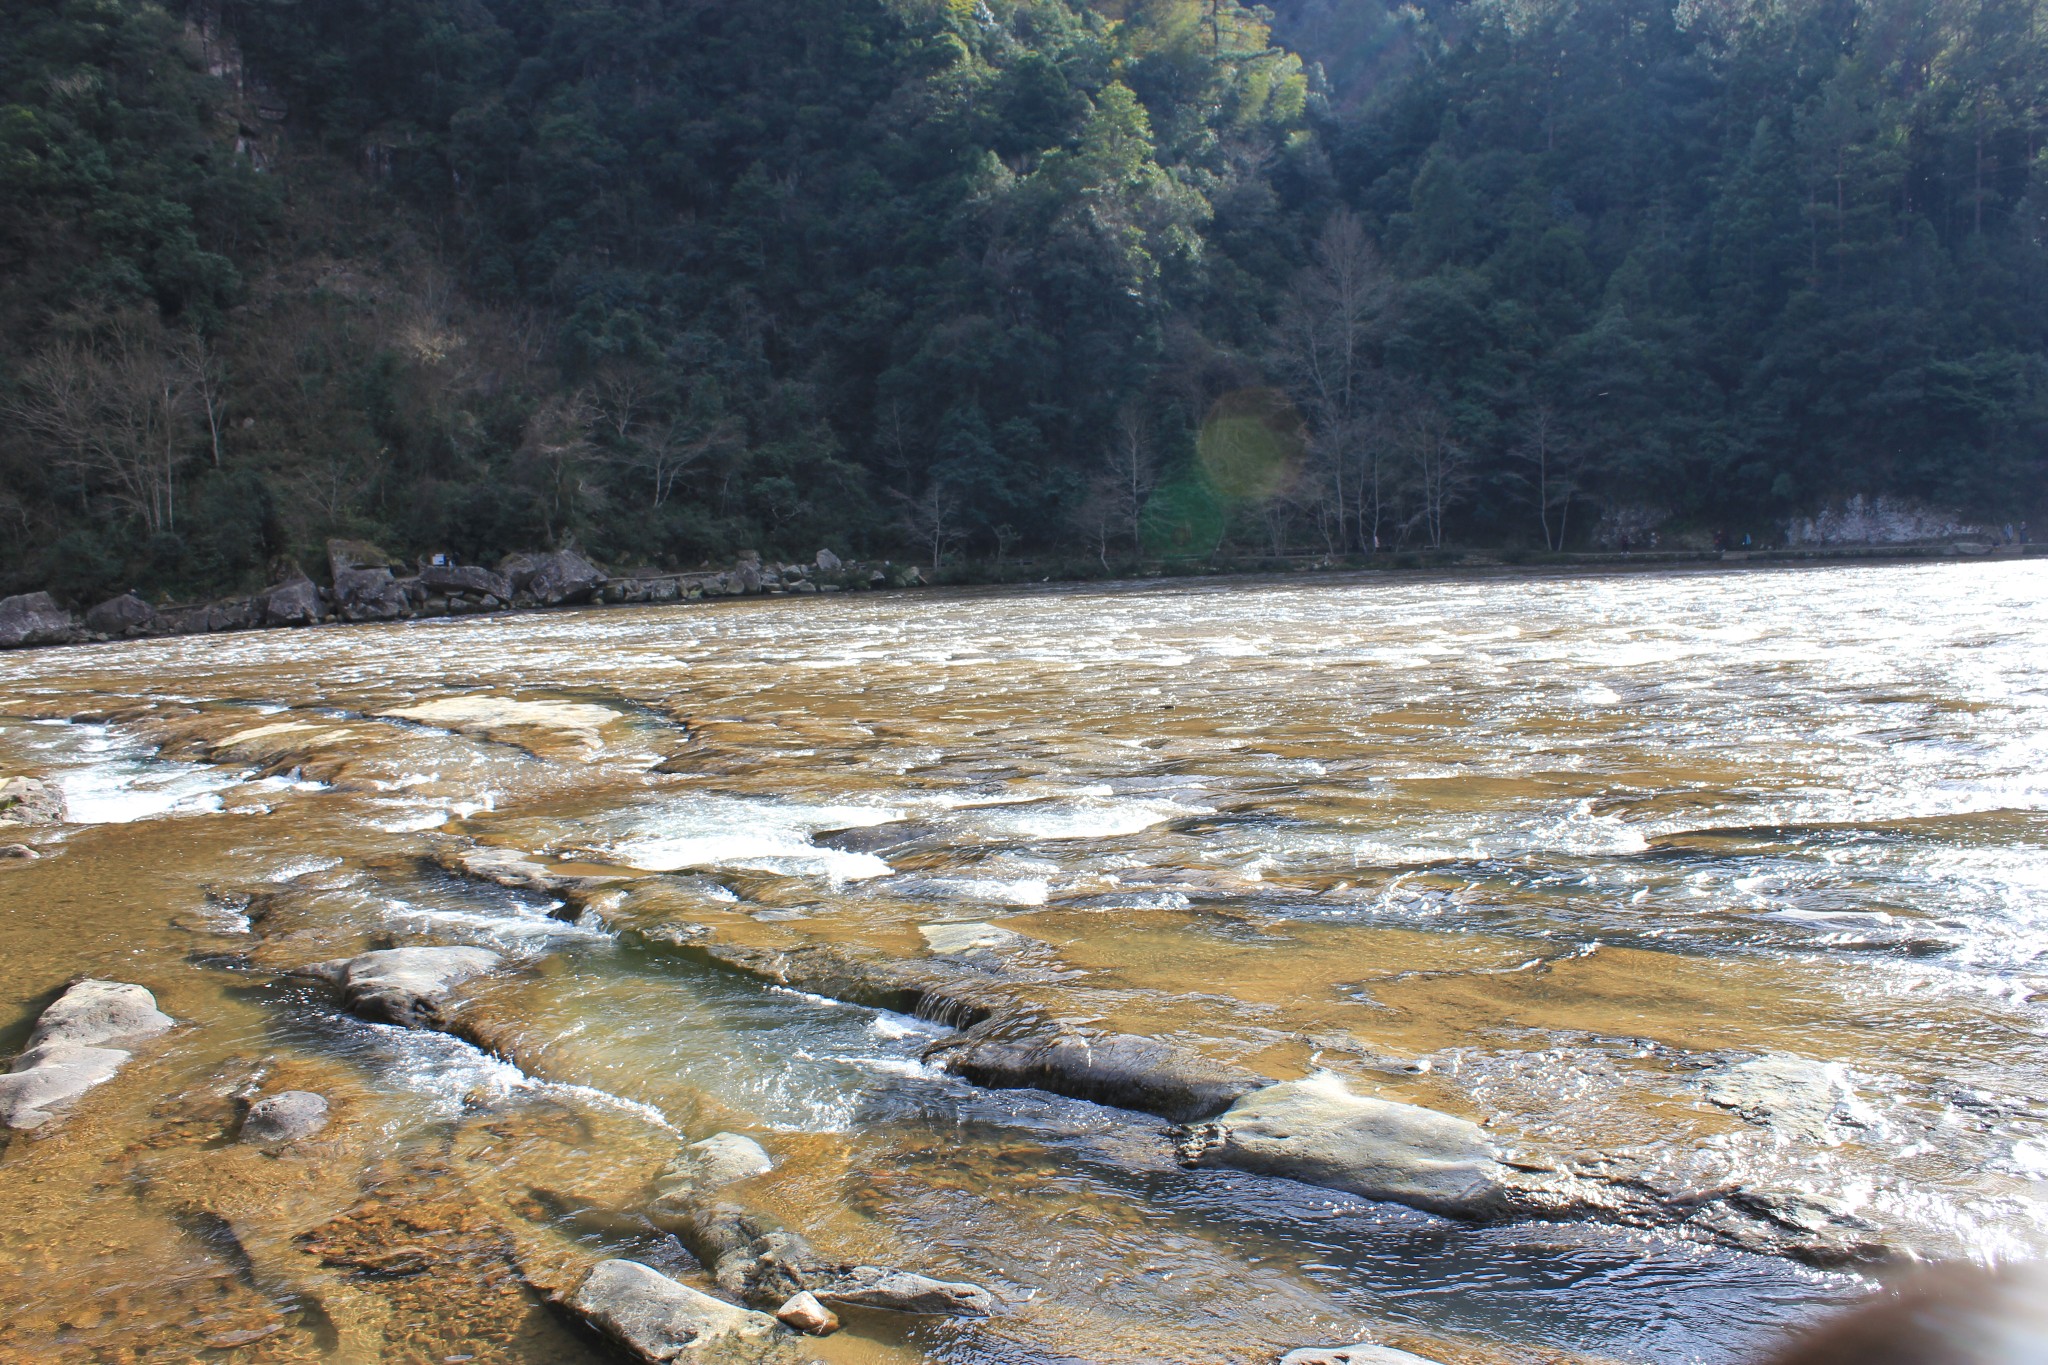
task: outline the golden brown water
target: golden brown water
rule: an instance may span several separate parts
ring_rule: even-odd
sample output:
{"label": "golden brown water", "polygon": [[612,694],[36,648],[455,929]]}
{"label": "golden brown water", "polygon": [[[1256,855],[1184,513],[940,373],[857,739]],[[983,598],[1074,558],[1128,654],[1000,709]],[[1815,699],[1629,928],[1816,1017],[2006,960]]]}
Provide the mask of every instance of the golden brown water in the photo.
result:
{"label": "golden brown water", "polygon": [[[0,656],[0,769],[61,780],[77,823],[37,838],[45,858],[0,866],[0,1057],[73,977],[142,982],[182,1024],[51,1129],[10,1140],[0,1165],[0,1360],[556,1361],[599,1358],[537,1295],[598,1255],[634,1255],[689,1278],[687,1258],[619,1215],[680,1141],[726,1128],[757,1135],[782,1163],[747,1192],[831,1252],[984,1283],[1004,1302],[986,1323],[865,1316],[810,1351],[831,1362],[1265,1361],[1297,1345],[1377,1338],[1448,1361],[1734,1361],[1859,1283],[1772,1259],[1592,1225],[1472,1227],[1273,1179],[1176,1167],[1155,1120],[1028,1092],[979,1092],[916,1061],[940,1026],[770,988],[684,960],[653,939],[682,925],[737,943],[843,942],[921,958],[920,924],[982,920],[1009,929],[1047,1007],[1290,1078],[1315,1074],[1484,1121],[1502,1145],[1699,1183],[1764,1179],[1841,1199],[1896,1244],[1930,1256],[2031,1257],[2048,1248],[2043,949],[2048,947],[2048,575],[2026,563],[1579,578],[1371,579],[727,603],[115,644]],[[360,1023],[285,969],[387,943],[479,942],[518,964],[473,992],[531,1075],[449,1038]],[[1766,1053],[1840,1064],[1861,1109],[1825,1142],[1716,1108],[1707,1079]],[[422,860],[469,839],[631,879],[573,925],[538,896],[460,881]],[[318,1089],[337,1116],[322,1137],[277,1157],[231,1143],[238,1092]],[[270,913],[252,934],[236,908],[258,891]]]}

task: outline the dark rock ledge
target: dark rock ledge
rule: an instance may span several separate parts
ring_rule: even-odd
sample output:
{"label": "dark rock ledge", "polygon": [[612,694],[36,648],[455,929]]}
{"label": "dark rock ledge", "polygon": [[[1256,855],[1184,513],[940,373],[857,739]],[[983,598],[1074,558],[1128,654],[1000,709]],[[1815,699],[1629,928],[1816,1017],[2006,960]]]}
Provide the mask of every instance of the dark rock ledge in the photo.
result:
{"label": "dark rock ledge", "polygon": [[131,591],[91,606],[80,618],[45,591],[0,598],[0,649],[321,624],[425,619],[576,606],[674,603],[718,597],[820,594],[918,586],[925,581],[917,566],[850,563],[825,550],[810,564],[781,564],[743,555],[731,569],[669,572],[646,569],[613,575],[571,550],[510,555],[493,568],[449,562],[443,557],[410,567],[363,542],[336,540],[328,544],[329,576],[325,587],[298,571],[253,596],[192,604],[155,606]]}

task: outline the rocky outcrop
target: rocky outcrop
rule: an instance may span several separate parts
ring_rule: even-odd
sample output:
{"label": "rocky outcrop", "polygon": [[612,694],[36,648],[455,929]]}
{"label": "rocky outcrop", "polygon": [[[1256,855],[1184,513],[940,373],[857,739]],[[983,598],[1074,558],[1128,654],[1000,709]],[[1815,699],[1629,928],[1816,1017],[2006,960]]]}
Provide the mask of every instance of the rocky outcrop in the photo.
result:
{"label": "rocky outcrop", "polygon": [[409,947],[374,951],[351,958],[313,965],[301,973],[330,982],[340,991],[347,1008],[364,1019],[412,1028],[440,1029],[448,1023],[447,1005],[456,987],[497,967],[503,961],[497,953],[474,947]]}
{"label": "rocky outcrop", "polygon": [[587,601],[604,585],[606,575],[574,551],[560,550],[534,554],[514,554],[500,563],[498,571],[515,593],[525,594],[538,605],[551,607]]}
{"label": "rocky outcrop", "polygon": [[75,642],[83,637],[78,623],[45,591],[0,598],[0,648],[26,647]]}
{"label": "rocky outcrop", "polygon": [[487,598],[499,604],[510,603],[514,589],[505,576],[481,566],[427,564],[420,567],[417,578],[420,586],[428,592],[445,596],[465,595],[481,599]]}
{"label": "rocky outcrop", "polygon": [[333,573],[334,594],[337,613],[347,621],[373,621],[397,619],[408,611],[408,595],[389,569],[379,566],[362,568],[342,567]]}
{"label": "rocky outcrop", "polygon": [[1271,1079],[1160,1039],[999,1017],[930,1046],[924,1058],[974,1084],[995,1088],[1032,1088],[1120,1108],[1136,1110],[1184,1123],[1214,1116],[1253,1092],[1271,1085]]}
{"label": "rocky outcrop", "polygon": [[130,592],[101,602],[86,613],[83,624],[88,632],[113,638],[129,638],[156,633],[160,628],[158,615],[154,608],[136,594]]}
{"label": "rocky outcrop", "polygon": [[114,1076],[133,1056],[125,1046],[151,1039],[171,1029],[176,1021],[156,1008],[154,996],[140,985],[89,979],[75,983],[42,1013],[24,1051],[0,1080],[0,1123],[12,1129],[36,1129],[56,1118],[55,1110]]}
{"label": "rocky outcrop", "polygon": [[1367,1199],[1396,1202],[1452,1217],[1479,1220],[1506,1214],[1511,1206],[1506,1171],[1483,1131],[1471,1122],[1430,1109],[1354,1094],[1335,1083],[1316,1080],[1272,1085],[1237,1101],[1212,1122],[1189,1131],[1183,1142],[1183,1159],[1196,1166],[1228,1166],[1352,1193]]}
{"label": "rocky outcrop", "polygon": [[760,1352],[720,1353],[719,1360],[774,1360],[776,1342],[794,1335],[772,1317],[735,1306],[691,1288],[632,1260],[605,1260],[595,1265],[562,1304],[641,1360],[655,1362],[705,1359],[714,1347],[758,1347]]}
{"label": "rocky outcrop", "polygon": [[17,776],[0,779],[0,829],[63,823],[68,813],[61,789],[40,779]]}
{"label": "rocky outcrop", "polygon": [[254,599],[257,617],[263,625],[276,627],[316,625],[326,613],[319,588],[309,579],[300,577],[271,586]]}
{"label": "rocky outcrop", "polygon": [[269,1146],[281,1146],[316,1134],[327,1124],[329,1110],[328,1101],[322,1096],[311,1091],[286,1091],[257,1100],[250,1108],[238,1134],[241,1142]]}

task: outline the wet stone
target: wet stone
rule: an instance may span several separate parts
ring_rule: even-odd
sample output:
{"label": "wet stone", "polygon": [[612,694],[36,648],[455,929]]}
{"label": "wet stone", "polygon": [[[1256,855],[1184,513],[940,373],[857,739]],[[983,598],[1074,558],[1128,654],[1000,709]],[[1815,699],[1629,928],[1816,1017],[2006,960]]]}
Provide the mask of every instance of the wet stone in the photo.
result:
{"label": "wet stone", "polygon": [[52,1111],[112,1078],[131,1057],[130,1051],[111,1045],[140,1042],[167,1032],[176,1022],[157,1009],[153,994],[139,985],[88,979],[75,983],[42,1013],[23,1053],[0,1080],[0,1124],[17,1129],[39,1128],[57,1116]]}
{"label": "wet stone", "polygon": [[309,1091],[287,1091],[261,1099],[253,1104],[241,1127],[240,1142],[263,1144],[285,1144],[311,1136],[321,1130],[327,1123],[329,1105],[323,1096]]}
{"label": "wet stone", "polygon": [[435,1028],[445,1022],[445,1003],[455,987],[498,966],[503,959],[489,950],[471,947],[414,947],[374,951],[344,960],[320,964],[306,971],[339,987],[347,1007],[364,1019],[415,1028]]}
{"label": "wet stone", "polygon": [[838,1330],[841,1324],[839,1318],[810,1292],[801,1292],[786,1300],[776,1312],[775,1317],[787,1326],[810,1335],[819,1336],[828,1335]]}
{"label": "wet stone", "polygon": [[1506,1172],[1481,1128],[1469,1121],[1418,1106],[1356,1095],[1334,1081],[1313,1080],[1275,1085],[1244,1098],[1212,1122],[1189,1131],[1182,1155],[1193,1165],[1234,1167],[1461,1218],[1489,1218],[1507,1211]]}
{"label": "wet stone", "polygon": [[1288,1353],[1280,1359],[1279,1365],[1435,1365],[1427,1358],[1394,1348],[1363,1343],[1344,1346],[1303,1348]]}
{"label": "wet stone", "polygon": [[[777,1337],[788,1333],[773,1317],[735,1306],[679,1283],[639,1263],[626,1260],[600,1261],[564,1301],[566,1307],[643,1361],[658,1362],[698,1359],[769,1359]],[[758,1353],[711,1355],[712,1349],[725,1342],[763,1347]]]}

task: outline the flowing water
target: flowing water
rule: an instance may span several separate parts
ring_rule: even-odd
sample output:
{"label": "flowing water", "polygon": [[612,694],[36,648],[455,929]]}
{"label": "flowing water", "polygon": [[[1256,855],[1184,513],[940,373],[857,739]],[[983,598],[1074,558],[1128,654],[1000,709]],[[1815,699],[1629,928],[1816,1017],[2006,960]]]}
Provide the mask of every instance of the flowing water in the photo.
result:
{"label": "flowing water", "polygon": [[[529,1288],[608,1254],[696,1275],[682,1249],[629,1215],[641,1188],[681,1142],[724,1129],[756,1135],[779,1161],[747,1194],[831,1253],[985,1284],[1002,1306],[985,1322],[861,1314],[808,1351],[827,1362],[1256,1362],[1298,1345],[1375,1338],[1449,1361],[1739,1361],[1869,1281],[1654,1231],[1525,1223],[1475,1227],[1282,1180],[1177,1165],[1162,1121],[1037,1092],[977,1090],[919,1059],[945,1025],[762,985],[676,950],[693,936],[772,947],[824,941],[912,960],[951,945],[920,927],[966,921],[1065,1018],[1164,1038],[1282,1079],[1316,1076],[1482,1121],[1501,1145],[1694,1184],[1762,1180],[1832,1198],[1914,1255],[2003,1260],[2048,1251],[2048,968],[2048,573],[2026,563],[1565,577],[1352,578],[737,602],[112,644],[0,656],[0,770],[59,781],[74,823],[32,837],[45,857],[0,866],[0,1057],[68,980],[86,975],[145,984],[181,1024],[53,1126],[11,1139],[0,1161],[0,1359],[571,1362],[599,1356]],[[480,943],[511,964],[469,993],[516,1045],[492,1057],[455,1038],[357,1021],[293,968],[378,946]],[[431,857],[476,841],[619,882],[572,920],[556,898],[450,876]],[[1820,1116],[1738,1112],[1709,1101],[1716,1079],[1761,1056],[1834,1064]],[[232,1143],[239,1098],[294,1086],[328,1095],[337,1121],[282,1155]]]}

